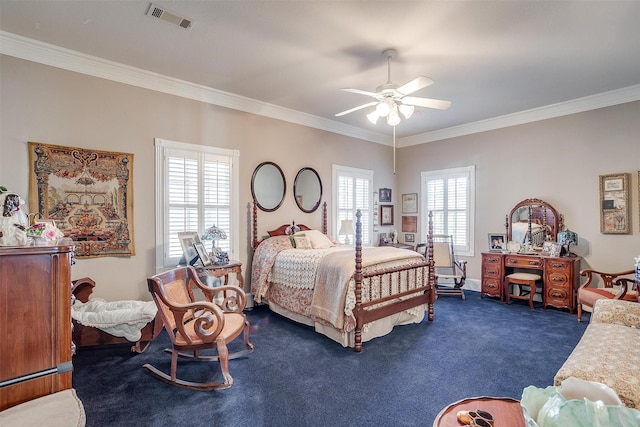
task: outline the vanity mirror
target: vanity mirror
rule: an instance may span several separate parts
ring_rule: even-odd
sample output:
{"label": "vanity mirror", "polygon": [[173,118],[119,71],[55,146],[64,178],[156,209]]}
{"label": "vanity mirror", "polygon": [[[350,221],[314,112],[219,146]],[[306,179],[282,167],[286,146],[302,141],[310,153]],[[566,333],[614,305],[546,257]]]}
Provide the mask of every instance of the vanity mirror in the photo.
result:
{"label": "vanity mirror", "polygon": [[315,211],[320,204],[322,196],[322,185],[321,180],[317,172],[313,169],[308,167],[303,167],[297,174],[294,183],[294,195],[297,206],[305,213],[311,213]]}
{"label": "vanity mirror", "polygon": [[272,212],[279,208],[283,201],[286,191],[286,184],[285,177],[280,167],[276,164],[272,162],[263,162],[256,167],[253,174],[251,182],[251,190],[253,198],[258,208],[267,212]]}
{"label": "vanity mirror", "polygon": [[545,241],[556,241],[558,232],[562,231],[563,223],[562,216],[549,204],[539,199],[532,198],[523,200],[514,207],[506,218],[505,226],[507,233],[507,237],[509,241],[524,244],[530,242],[532,247],[541,247]]}

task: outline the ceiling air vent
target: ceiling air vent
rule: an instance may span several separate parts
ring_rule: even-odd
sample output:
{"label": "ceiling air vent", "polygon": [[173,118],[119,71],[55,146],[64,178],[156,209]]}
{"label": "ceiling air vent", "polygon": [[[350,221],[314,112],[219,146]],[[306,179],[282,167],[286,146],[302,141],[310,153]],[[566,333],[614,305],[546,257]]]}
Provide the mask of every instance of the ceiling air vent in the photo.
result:
{"label": "ceiling air vent", "polygon": [[191,28],[192,21],[167,10],[152,3],[151,4],[147,13],[147,16],[151,16],[168,22],[179,26],[185,29]]}

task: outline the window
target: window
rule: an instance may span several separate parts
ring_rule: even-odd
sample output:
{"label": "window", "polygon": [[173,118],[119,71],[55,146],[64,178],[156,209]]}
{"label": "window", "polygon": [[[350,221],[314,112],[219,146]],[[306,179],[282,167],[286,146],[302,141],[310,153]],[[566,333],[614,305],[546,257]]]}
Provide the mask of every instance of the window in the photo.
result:
{"label": "window", "polygon": [[474,238],[473,226],[475,215],[474,209],[475,179],[475,166],[434,171],[422,172],[421,176],[422,208],[422,222],[425,236],[428,223],[428,213],[433,211],[433,228],[434,234],[447,234],[453,236],[456,253],[460,255],[473,256]]}
{"label": "window", "polygon": [[[182,251],[177,232],[194,231],[201,235],[206,228],[216,225],[227,233],[227,240],[216,241],[216,246],[229,253],[229,258],[234,258],[234,254],[238,254],[238,230],[236,206],[237,206],[237,164],[239,155],[238,151],[182,143],[156,139],[156,239],[157,245],[156,262],[157,270],[176,267],[182,255]],[[204,241],[205,248],[210,251],[212,242]]]}
{"label": "window", "polygon": [[[372,204],[371,199],[371,192],[373,176],[373,171],[346,167],[337,165],[333,165],[333,181],[334,191],[333,210],[332,215],[333,219],[330,234],[338,238],[341,243],[345,243],[347,236],[342,236],[338,234],[340,226],[342,220],[349,219],[353,220],[353,227],[355,232],[356,212],[359,209],[362,213],[361,219],[362,227],[362,245],[371,245]],[[355,243],[355,235],[353,236],[348,236],[350,243]]]}

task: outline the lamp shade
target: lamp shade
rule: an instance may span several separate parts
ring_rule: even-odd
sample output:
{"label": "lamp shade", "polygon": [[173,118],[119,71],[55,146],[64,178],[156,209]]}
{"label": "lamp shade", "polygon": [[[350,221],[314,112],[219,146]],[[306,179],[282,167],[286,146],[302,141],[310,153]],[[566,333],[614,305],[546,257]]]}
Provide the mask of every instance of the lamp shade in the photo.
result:
{"label": "lamp shade", "polygon": [[204,240],[214,240],[212,241],[221,240],[226,240],[227,238],[225,231],[218,227],[214,225],[205,230],[202,236],[203,241]]}
{"label": "lamp shade", "polygon": [[578,237],[577,233],[574,232],[569,230],[565,230],[558,233],[558,243],[562,245],[578,244]]}
{"label": "lamp shade", "polygon": [[339,235],[353,235],[354,233],[353,224],[352,226],[352,221],[347,219],[348,220],[341,220],[341,224],[339,232]]}

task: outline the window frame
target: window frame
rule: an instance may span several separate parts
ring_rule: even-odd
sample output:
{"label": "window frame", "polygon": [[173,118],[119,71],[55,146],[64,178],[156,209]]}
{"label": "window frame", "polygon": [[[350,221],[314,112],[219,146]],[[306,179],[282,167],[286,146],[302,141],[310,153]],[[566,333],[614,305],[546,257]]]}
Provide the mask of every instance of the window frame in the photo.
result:
{"label": "window frame", "polygon": [[[332,217],[331,226],[329,233],[342,242],[341,236],[338,234],[340,226],[339,204],[338,202],[340,194],[339,188],[339,176],[350,176],[368,180],[368,192],[366,196],[368,200],[367,212],[363,212],[362,220],[363,224],[363,235],[362,246],[371,246],[373,243],[373,181],[374,171],[370,170],[332,164],[332,186],[333,190],[332,201]],[[353,213],[353,221],[354,233],[356,226],[356,213],[357,209],[354,206]],[[355,245],[355,235],[350,237],[350,242]],[[357,205],[355,202],[357,197],[354,191],[353,206]]]}
{"label": "window frame", "polygon": [[[166,168],[166,157],[169,150],[189,151],[201,155],[206,154],[229,157],[230,161],[230,182],[229,189],[230,193],[229,208],[230,221],[229,252],[229,259],[238,259],[239,253],[239,199],[239,150],[228,149],[154,138],[155,154],[155,238],[156,246],[155,255],[156,273],[175,267],[177,263],[172,263],[173,259],[168,256],[169,245],[165,239],[168,235],[166,230],[167,212],[167,199],[168,193],[164,190],[168,172]],[[202,201],[198,201],[199,209],[203,209]],[[199,235],[204,231],[196,230]],[[210,225],[203,224],[203,228]]]}
{"label": "window frame", "polygon": [[[466,245],[455,245],[454,248],[456,255],[467,256],[474,257],[475,249],[475,234],[474,230],[475,218],[475,165],[453,168],[421,172],[421,187],[420,191],[421,197],[421,235],[426,236],[428,232],[428,201],[427,186],[428,182],[437,179],[445,179],[466,176],[468,180],[467,205],[467,226]],[[446,203],[443,209],[446,217],[447,208]],[[445,228],[444,234],[452,234]]]}

